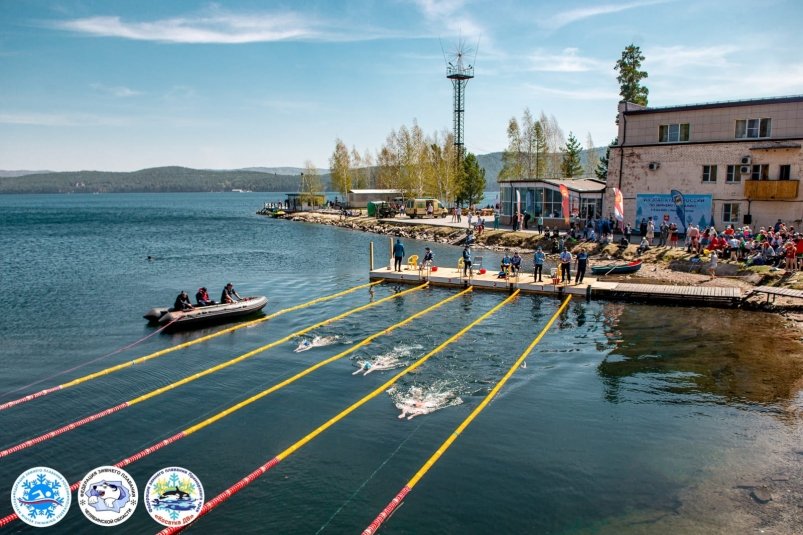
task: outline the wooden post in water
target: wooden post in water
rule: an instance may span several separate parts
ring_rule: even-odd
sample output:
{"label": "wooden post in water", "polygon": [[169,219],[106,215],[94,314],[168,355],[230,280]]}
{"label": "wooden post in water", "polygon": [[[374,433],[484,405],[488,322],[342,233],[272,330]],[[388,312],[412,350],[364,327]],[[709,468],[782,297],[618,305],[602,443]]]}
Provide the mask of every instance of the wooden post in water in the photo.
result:
{"label": "wooden post in water", "polygon": [[374,269],[374,244],[372,240],[369,244],[369,271],[373,271]]}

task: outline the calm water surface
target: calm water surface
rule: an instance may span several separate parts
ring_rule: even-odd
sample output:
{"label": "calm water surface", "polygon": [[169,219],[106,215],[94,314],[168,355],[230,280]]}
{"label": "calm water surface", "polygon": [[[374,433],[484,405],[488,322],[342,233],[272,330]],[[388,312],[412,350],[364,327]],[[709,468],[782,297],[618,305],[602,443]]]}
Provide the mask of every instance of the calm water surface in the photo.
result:
{"label": "calm water surface", "polygon": [[[381,532],[389,534],[592,533],[733,533],[740,524],[698,511],[732,506],[698,490],[767,476],[802,441],[801,342],[778,325],[777,316],[724,310],[574,301],[508,385],[417,486]],[[151,337],[137,347],[13,393],[26,385],[113,351],[152,332],[140,317],[150,307],[170,304],[180,290],[207,286],[216,300],[223,285],[231,280],[241,295],[268,295],[270,312],[367,282],[367,245],[374,239],[379,259],[387,257],[387,237],[254,216],[268,194],[211,194],[0,196],[0,265],[6,308],[0,319],[0,402],[212,332],[219,328]],[[464,403],[410,421],[400,420],[389,396],[381,394],[197,523],[192,533],[359,533],[477,404],[557,310],[558,300],[525,296],[509,305],[427,363],[419,373],[405,377],[399,386],[447,384]],[[157,469],[178,464],[197,473],[211,498],[386,380],[391,372],[352,377],[356,360],[412,345],[414,357],[425,353],[502,300],[503,294],[477,293],[458,300],[293,384],[127,468],[141,487]],[[16,477],[29,466],[50,465],[75,482],[95,466],[112,464],[239,401],[452,294],[450,289],[430,289],[405,296],[324,327],[315,334],[340,336],[340,344],[296,354],[294,341],[0,461],[0,496],[7,496]],[[0,413],[0,448],[9,446],[200,371],[351,308],[390,295],[402,288],[382,285],[260,324],[34,401]],[[75,505],[52,533],[107,532],[86,521]],[[130,521],[113,530],[122,533],[155,533],[159,527],[140,506]],[[421,254],[425,245],[433,246],[437,263],[453,265],[459,256],[458,248],[406,241],[407,252]],[[9,532],[33,532],[19,522]],[[12,510],[4,497],[0,517]]]}

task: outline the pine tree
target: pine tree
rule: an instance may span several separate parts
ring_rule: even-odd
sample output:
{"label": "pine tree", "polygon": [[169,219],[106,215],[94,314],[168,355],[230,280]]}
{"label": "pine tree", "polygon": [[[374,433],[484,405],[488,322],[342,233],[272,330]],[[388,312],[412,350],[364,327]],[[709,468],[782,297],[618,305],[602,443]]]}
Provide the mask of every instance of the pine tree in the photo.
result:
{"label": "pine tree", "polygon": [[579,142],[573,135],[574,134],[570,132],[564,151],[561,167],[562,175],[567,178],[573,178],[581,175],[583,171],[583,168],[580,162],[580,155],[582,148]]}
{"label": "pine tree", "polygon": [[606,182],[608,173],[608,167],[610,156],[611,148],[618,145],[618,138],[616,138],[607,146],[605,154],[600,160],[594,172],[597,178]]}
{"label": "pine tree", "polygon": [[647,106],[649,89],[642,85],[640,81],[648,77],[648,72],[640,70],[641,64],[645,59],[641,52],[639,47],[631,43],[626,47],[622,53],[621,59],[617,61],[614,70],[619,72],[617,79],[620,84],[620,93],[622,100],[644,106]]}
{"label": "pine tree", "polygon": [[473,205],[480,201],[483,197],[486,185],[485,174],[485,170],[481,168],[475,155],[471,153],[467,153],[463,162],[463,169],[459,198],[471,205]]}

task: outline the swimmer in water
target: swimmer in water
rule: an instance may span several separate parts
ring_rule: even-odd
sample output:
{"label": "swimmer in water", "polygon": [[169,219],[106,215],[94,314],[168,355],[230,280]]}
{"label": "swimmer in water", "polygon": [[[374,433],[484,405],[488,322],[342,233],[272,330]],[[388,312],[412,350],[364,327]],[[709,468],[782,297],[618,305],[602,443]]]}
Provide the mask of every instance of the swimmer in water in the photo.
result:
{"label": "swimmer in water", "polygon": [[331,345],[337,343],[340,337],[338,336],[328,336],[326,337],[314,336],[312,340],[308,340],[306,339],[299,343],[298,347],[294,351],[295,353],[306,351],[315,347],[321,347]]}
{"label": "swimmer in water", "polygon": [[401,419],[407,418],[409,420],[417,416],[428,414],[452,404],[455,404],[463,402],[451,391],[443,392],[430,392],[424,393],[420,387],[412,387],[409,392],[409,397],[402,399],[396,403],[396,407],[403,412],[397,417]]}
{"label": "swimmer in water", "polygon": [[365,376],[374,371],[380,371],[393,369],[402,365],[402,362],[396,357],[392,355],[382,355],[377,357],[373,363],[369,361],[363,361],[360,368],[351,374],[354,375],[359,375],[363,371]]}

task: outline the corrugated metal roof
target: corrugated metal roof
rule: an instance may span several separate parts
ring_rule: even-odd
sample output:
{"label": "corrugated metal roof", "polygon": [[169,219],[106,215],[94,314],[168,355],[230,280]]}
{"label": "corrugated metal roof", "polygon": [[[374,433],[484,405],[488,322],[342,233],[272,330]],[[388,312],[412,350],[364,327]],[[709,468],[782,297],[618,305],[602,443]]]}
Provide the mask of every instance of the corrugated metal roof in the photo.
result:
{"label": "corrugated metal roof", "polygon": [[400,193],[400,191],[395,189],[351,189],[348,193],[359,194],[393,194]]}

